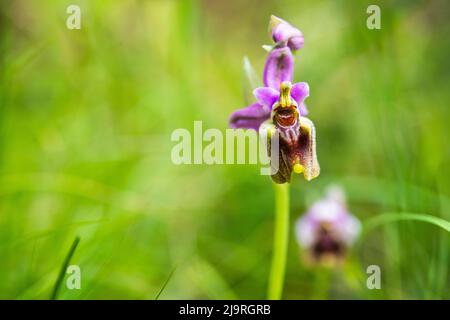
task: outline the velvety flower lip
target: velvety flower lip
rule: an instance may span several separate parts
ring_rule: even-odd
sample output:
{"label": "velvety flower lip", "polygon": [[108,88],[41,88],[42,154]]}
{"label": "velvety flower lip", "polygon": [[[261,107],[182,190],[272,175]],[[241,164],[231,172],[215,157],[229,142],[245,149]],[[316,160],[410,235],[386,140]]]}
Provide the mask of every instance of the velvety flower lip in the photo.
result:
{"label": "velvety flower lip", "polygon": [[[290,82],[286,81],[281,84],[280,89],[279,97],[276,102],[272,105],[271,120],[266,122],[261,126],[260,131],[267,130],[270,134],[278,133],[279,137],[279,150],[278,154],[271,154],[271,139],[268,139],[268,152],[271,158],[271,163],[278,163],[278,167],[273,169],[271,177],[273,181],[280,184],[290,182],[292,172],[299,173],[303,173],[306,180],[311,180],[319,175],[320,169],[317,159],[316,153],[315,128],[312,121],[302,116],[299,105],[304,105],[303,101],[309,94],[309,87],[307,83],[297,83],[292,86]],[[259,97],[265,99],[258,101],[262,104],[271,102],[274,94],[273,89],[268,87],[255,90]]]}
{"label": "velvety flower lip", "polygon": [[[271,154],[271,140],[268,138],[268,152],[271,158],[271,163],[278,163],[278,167],[273,168],[272,179],[275,183],[281,184],[290,182],[292,173],[303,174],[305,179],[309,181],[317,177],[320,173],[320,167],[317,159],[316,150],[316,137],[314,124],[308,118],[299,116],[297,121],[291,126],[285,127],[266,122],[261,125],[260,132],[266,130],[269,132],[277,132],[279,135],[279,150],[278,154]],[[278,161],[274,160],[278,157]]]}
{"label": "velvety flower lip", "polygon": [[284,20],[272,15],[269,26],[271,28],[271,32],[273,40],[277,43],[285,43],[290,49],[294,51],[299,49],[303,47],[304,43],[304,38],[302,32],[298,29],[294,27]]}

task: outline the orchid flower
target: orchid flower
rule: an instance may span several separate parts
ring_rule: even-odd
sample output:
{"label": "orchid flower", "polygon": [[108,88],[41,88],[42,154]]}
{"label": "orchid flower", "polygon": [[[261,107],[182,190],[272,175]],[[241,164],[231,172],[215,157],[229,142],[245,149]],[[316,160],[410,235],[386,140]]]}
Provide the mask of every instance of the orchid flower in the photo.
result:
{"label": "orchid flower", "polygon": [[[272,16],[270,24],[273,40],[277,43],[271,48],[267,58],[263,74],[263,79],[265,87],[257,88],[253,91],[256,102],[245,108],[235,111],[230,117],[230,127],[235,128],[244,128],[267,131],[269,140],[275,132],[279,134],[280,151],[278,155],[270,155],[271,159],[278,157],[279,168],[273,171],[272,178],[275,183],[283,184],[290,181],[292,171],[304,174],[305,179],[310,180],[318,176],[320,171],[316,155],[315,138],[315,128],[311,120],[305,117],[308,113],[304,100],[309,96],[309,87],[306,82],[292,83],[293,79],[294,61],[292,50],[300,49],[303,45],[303,36],[301,32],[280,18]],[[269,154],[270,152],[270,140],[269,142]]]}
{"label": "orchid flower", "polygon": [[333,264],[342,261],[346,253],[356,239],[360,232],[361,225],[358,219],[350,213],[347,209],[344,192],[338,187],[331,187],[324,198],[314,203],[305,214],[296,222],[296,234],[298,243],[305,251],[307,260],[314,263]]}

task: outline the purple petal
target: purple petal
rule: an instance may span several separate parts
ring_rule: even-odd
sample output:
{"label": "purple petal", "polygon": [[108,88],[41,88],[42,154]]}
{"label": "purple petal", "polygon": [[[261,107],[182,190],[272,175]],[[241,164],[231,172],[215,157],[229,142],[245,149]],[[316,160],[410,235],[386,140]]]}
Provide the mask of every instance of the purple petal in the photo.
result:
{"label": "purple petal", "polygon": [[287,47],[283,47],[274,49],[270,52],[265,65],[263,77],[265,86],[273,88],[279,90],[281,82],[286,81],[292,82],[293,74],[293,56],[291,50]]}
{"label": "purple petal", "polygon": [[283,20],[280,19],[281,22],[276,25],[272,30],[272,37],[275,42],[287,42],[287,45],[293,50],[297,50],[304,46],[304,39],[303,35],[300,30],[299,30]]}
{"label": "purple petal", "polygon": [[301,36],[299,36],[291,37],[288,42],[288,46],[292,49],[290,50],[297,50],[303,47],[304,43],[304,39],[303,35]]}
{"label": "purple petal", "polygon": [[304,99],[308,97],[309,95],[309,85],[305,82],[299,82],[301,83],[296,83],[292,86],[291,91],[291,97],[296,101],[299,106],[303,103]]}
{"label": "purple petal", "polygon": [[264,106],[270,109],[271,110],[274,103],[278,100],[279,96],[279,91],[274,89],[270,87],[260,87],[262,88],[257,88],[253,91],[254,95],[259,103]]}
{"label": "purple petal", "polygon": [[255,103],[245,108],[240,109],[232,113],[229,119],[229,124],[231,128],[242,128],[253,129],[258,130],[260,125],[266,120],[270,117],[270,109],[257,103]]}
{"label": "purple petal", "polygon": [[308,115],[309,112],[308,111],[307,106],[303,103],[301,103],[298,108],[299,110],[300,116],[303,116],[301,117]]}

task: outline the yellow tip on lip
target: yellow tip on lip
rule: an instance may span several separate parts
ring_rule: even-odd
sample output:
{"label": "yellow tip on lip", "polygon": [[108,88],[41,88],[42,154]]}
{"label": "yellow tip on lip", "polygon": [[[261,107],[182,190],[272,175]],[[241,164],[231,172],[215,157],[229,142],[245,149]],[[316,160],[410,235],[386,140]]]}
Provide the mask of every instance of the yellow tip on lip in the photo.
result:
{"label": "yellow tip on lip", "polygon": [[304,172],[304,168],[301,164],[297,163],[293,166],[293,171],[298,174],[300,174]]}

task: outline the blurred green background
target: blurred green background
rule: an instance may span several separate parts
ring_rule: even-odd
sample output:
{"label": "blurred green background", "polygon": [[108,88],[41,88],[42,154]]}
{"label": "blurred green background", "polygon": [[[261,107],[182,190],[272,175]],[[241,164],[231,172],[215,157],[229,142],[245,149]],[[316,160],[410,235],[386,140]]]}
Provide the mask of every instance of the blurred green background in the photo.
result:
{"label": "blurred green background", "polygon": [[[247,55],[260,75],[266,55],[260,45],[271,43],[266,29],[271,13],[281,17],[303,30],[306,46],[296,55],[295,80],[310,83],[309,116],[316,124],[318,155],[322,170],[319,178],[309,183],[296,176],[291,187],[292,224],[331,182],[339,184],[346,189],[350,209],[364,224],[385,212],[414,212],[450,220],[449,127],[449,40],[448,1],[236,1],[122,1],[2,0],[0,12],[0,299],[48,299],[73,241],[77,235],[81,240],[70,262],[82,268],[81,290],[68,290],[62,282],[58,299],[154,299],[175,268],[159,299],[265,299],[272,247],[274,195],[269,177],[261,176],[257,165],[174,165],[171,161],[171,132],[178,127],[192,129],[194,120],[203,120],[203,128],[226,128],[230,112],[244,106],[242,59]],[[450,233],[434,225],[415,221],[387,222],[364,233],[343,267],[330,270],[303,266],[293,232],[291,232],[284,299],[375,299],[450,298]],[[373,264],[381,266],[382,290],[366,289],[366,267]],[[66,29],[66,7],[72,3],[81,6],[81,30]],[[381,30],[367,30],[368,4],[381,6]]]}

